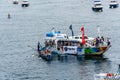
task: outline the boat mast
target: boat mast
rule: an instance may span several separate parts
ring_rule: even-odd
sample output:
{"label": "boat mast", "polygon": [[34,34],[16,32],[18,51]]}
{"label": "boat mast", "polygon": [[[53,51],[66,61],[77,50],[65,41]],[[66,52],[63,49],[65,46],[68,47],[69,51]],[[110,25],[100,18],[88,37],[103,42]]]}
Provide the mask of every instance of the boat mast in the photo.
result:
{"label": "boat mast", "polygon": [[84,27],[81,27],[82,39],[82,45],[85,45],[86,43],[84,33]]}

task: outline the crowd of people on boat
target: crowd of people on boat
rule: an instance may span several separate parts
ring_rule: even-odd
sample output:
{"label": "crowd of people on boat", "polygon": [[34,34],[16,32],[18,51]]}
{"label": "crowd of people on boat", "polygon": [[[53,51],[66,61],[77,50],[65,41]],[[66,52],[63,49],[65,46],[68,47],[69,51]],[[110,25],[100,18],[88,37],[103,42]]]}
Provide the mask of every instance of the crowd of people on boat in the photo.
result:
{"label": "crowd of people on boat", "polygon": [[104,37],[102,36],[103,37],[98,37],[93,40],[93,46],[97,46],[97,47],[104,44]]}
{"label": "crowd of people on boat", "polygon": [[50,54],[50,50],[48,49],[41,51],[41,54],[46,54],[46,55]]}
{"label": "crowd of people on boat", "polygon": [[45,40],[45,46],[48,47],[48,46],[51,47],[55,45],[55,40]]}
{"label": "crowd of people on boat", "polygon": [[[93,44],[92,45],[97,47],[101,46],[105,46],[104,45],[105,40],[103,36],[99,37],[98,37],[93,40]],[[110,44],[110,38],[107,38],[107,42],[106,40],[108,47]]]}
{"label": "crowd of people on boat", "polygon": [[50,54],[50,51],[48,47],[42,47],[39,41],[38,43],[38,47],[37,45],[38,51],[40,51],[41,54],[47,54],[45,55]]}
{"label": "crowd of people on boat", "polygon": [[58,41],[57,42],[57,46],[75,46],[82,47],[83,46],[81,42],[79,41],[74,41],[70,40],[72,41],[66,40],[68,41],[60,40]]}
{"label": "crowd of people on boat", "polygon": [[105,40],[103,36],[99,37],[93,39],[95,40],[88,42],[90,41],[86,41],[86,44],[83,45],[82,42],[73,40],[58,40],[56,44],[55,42],[55,40],[45,40],[45,46],[48,47],[49,46],[50,47],[54,47],[56,45],[59,47],[66,46],[71,46],[84,47],[82,46],[90,47],[92,46],[99,47],[106,45],[105,46],[107,45],[108,47],[110,44],[110,38],[107,38],[106,42],[105,44]]}

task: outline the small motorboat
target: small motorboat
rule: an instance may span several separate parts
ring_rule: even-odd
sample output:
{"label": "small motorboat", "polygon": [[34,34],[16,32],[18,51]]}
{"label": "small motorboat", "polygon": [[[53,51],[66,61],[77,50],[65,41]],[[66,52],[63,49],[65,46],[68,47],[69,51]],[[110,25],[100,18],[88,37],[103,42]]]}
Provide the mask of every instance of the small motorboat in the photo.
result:
{"label": "small motorboat", "polygon": [[94,4],[92,8],[93,11],[97,11],[102,12],[103,11],[103,7],[101,1],[94,1]]}
{"label": "small motorboat", "polygon": [[13,4],[18,4],[18,0],[13,0]]}
{"label": "small motorboat", "polygon": [[29,5],[29,4],[28,0],[23,0],[21,6],[24,7],[28,7]]}
{"label": "small motorboat", "polygon": [[111,0],[109,6],[109,8],[117,8],[119,5],[119,3],[115,0]]}
{"label": "small motorboat", "polygon": [[117,71],[117,73],[104,73],[94,74],[94,80],[120,80],[120,63]]}
{"label": "small motorboat", "polygon": [[98,73],[100,74],[95,74],[94,76],[94,80],[120,80],[120,74],[108,73]]}
{"label": "small motorboat", "polygon": [[38,43],[38,50],[39,56],[46,60],[47,61],[51,61],[52,59],[52,55],[50,50],[48,49],[50,48],[45,47],[41,47],[40,43]]}

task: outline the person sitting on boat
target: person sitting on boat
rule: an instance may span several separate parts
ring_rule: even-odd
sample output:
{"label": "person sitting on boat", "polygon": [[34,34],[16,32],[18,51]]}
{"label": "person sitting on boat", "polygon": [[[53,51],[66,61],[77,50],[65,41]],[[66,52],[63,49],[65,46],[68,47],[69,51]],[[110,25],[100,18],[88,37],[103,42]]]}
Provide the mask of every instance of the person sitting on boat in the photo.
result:
{"label": "person sitting on boat", "polygon": [[104,40],[103,35],[102,37],[98,37],[99,43],[98,44],[99,46],[103,45]]}
{"label": "person sitting on boat", "polygon": [[96,39],[94,39],[93,42],[93,46],[97,45],[96,44]]}
{"label": "person sitting on boat", "polygon": [[50,52],[47,48],[45,51],[45,54],[49,54]]}
{"label": "person sitting on boat", "polygon": [[100,39],[100,42],[103,46],[104,42],[104,38],[103,35]]}
{"label": "person sitting on boat", "polygon": [[99,45],[99,40],[100,39],[96,38],[96,47],[100,46]]}
{"label": "person sitting on boat", "polygon": [[50,40],[49,39],[48,46],[52,45],[52,41]]}
{"label": "person sitting on boat", "polygon": [[102,41],[104,41],[104,37],[103,36],[101,37]]}
{"label": "person sitting on boat", "polygon": [[52,46],[56,45],[55,44],[55,40],[52,41]]}
{"label": "person sitting on boat", "polygon": [[50,53],[50,50],[47,49],[47,53]]}
{"label": "person sitting on boat", "polygon": [[38,51],[40,51],[42,47],[39,41],[37,47]]}
{"label": "person sitting on boat", "polygon": [[107,44],[109,47],[110,43],[110,38],[107,38]]}
{"label": "person sitting on boat", "polygon": [[48,43],[46,39],[45,42],[45,47],[48,47]]}
{"label": "person sitting on boat", "polygon": [[77,44],[77,47],[81,47],[79,41]]}

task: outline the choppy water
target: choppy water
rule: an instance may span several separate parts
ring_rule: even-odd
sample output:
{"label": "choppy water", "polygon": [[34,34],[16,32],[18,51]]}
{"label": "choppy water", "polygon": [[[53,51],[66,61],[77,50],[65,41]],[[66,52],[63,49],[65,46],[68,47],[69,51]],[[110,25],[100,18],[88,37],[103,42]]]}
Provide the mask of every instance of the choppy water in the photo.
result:
{"label": "choppy water", "polygon": [[[119,54],[120,44],[120,24],[120,7],[119,7],[115,9],[109,9],[109,0],[102,0],[103,4],[104,7],[103,12],[93,12],[91,9],[92,4],[92,0],[30,0],[30,6],[26,8],[22,8],[21,5],[21,0],[20,1],[18,5],[14,5],[12,4],[12,0],[0,0],[0,80],[93,80],[93,74],[101,72],[116,72],[120,61],[120,52]],[[80,32],[80,27],[83,26],[85,27],[85,33],[90,36],[96,37],[97,31],[96,32],[98,24],[101,28],[101,34],[105,37],[111,37],[111,40],[112,46],[109,51],[105,52],[105,57],[109,59],[105,60],[78,60],[74,57],[71,58],[66,61],[60,61],[56,60],[51,62],[47,62],[39,58],[37,54],[38,54],[35,50],[27,46],[29,45],[35,48],[38,41],[44,42],[43,41],[44,36],[47,31],[48,31],[53,27],[54,27],[64,33],[71,35],[69,28],[68,28],[70,24],[72,24],[76,35]],[[9,12],[11,15],[11,19],[7,19],[7,15]]]}

